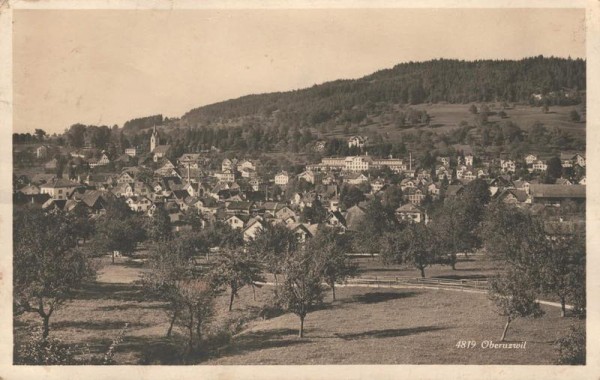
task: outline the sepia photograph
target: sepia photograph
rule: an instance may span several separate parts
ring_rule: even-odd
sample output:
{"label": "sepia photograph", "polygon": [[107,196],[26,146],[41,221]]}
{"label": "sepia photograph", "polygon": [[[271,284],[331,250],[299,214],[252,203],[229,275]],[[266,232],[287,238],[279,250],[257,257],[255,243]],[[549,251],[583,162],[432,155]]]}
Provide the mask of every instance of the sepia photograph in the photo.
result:
{"label": "sepia photograph", "polygon": [[[589,341],[598,330],[586,317],[590,285],[586,270],[589,230],[586,234],[587,184],[588,132],[594,123],[588,60],[589,11],[584,1],[570,6],[496,7],[371,7],[340,3],[327,7],[251,6],[211,3],[205,7],[131,6],[66,7],[63,2],[8,2],[0,6],[10,41],[10,128],[5,132],[6,199],[1,220],[7,229],[2,280],[4,320],[1,378],[38,378],[93,366],[96,378],[107,378],[103,366],[181,367],[193,374],[253,366],[231,377],[260,377],[261,368],[278,370],[281,377],[324,368],[304,378],[334,378],[324,372],[344,365],[385,365],[391,376],[410,364],[445,371],[443,366],[543,368],[552,376],[590,369]],[[346,378],[373,378],[378,376],[351,366]],[[48,369],[33,376],[23,370]]]}

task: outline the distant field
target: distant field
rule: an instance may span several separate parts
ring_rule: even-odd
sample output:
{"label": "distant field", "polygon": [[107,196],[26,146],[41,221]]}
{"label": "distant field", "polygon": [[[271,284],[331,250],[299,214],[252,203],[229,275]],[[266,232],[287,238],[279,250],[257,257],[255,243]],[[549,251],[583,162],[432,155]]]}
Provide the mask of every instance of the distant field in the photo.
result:
{"label": "distant field", "polygon": [[[402,133],[419,130],[418,129],[435,131],[439,133],[445,133],[457,128],[461,121],[465,121],[472,125],[474,124],[474,115],[469,112],[470,104],[423,104],[410,107],[421,110],[426,110],[431,117],[430,126],[415,128],[398,128],[390,124],[379,125],[377,118],[373,124],[360,128],[361,134],[366,134],[367,131],[375,131],[384,135],[392,141],[398,141]],[[540,107],[531,107],[527,105],[518,105],[505,111],[509,117],[502,119],[496,115],[489,116],[489,122],[505,120],[510,120],[526,131],[535,121],[540,121],[549,129],[556,127],[575,134],[585,134],[585,122],[571,122],[568,114],[574,109],[580,111],[581,106],[556,106],[550,107],[550,113],[543,114]],[[344,137],[343,127],[339,126],[332,132],[325,134],[329,137]],[[490,107],[491,112],[500,112],[499,103],[495,107]]]}
{"label": "distant field", "polygon": [[[226,346],[221,349],[218,357],[199,359],[199,364],[550,364],[554,361],[553,341],[564,333],[570,324],[584,322],[571,318],[561,319],[557,308],[544,307],[548,314],[537,320],[519,319],[513,323],[508,335],[508,340],[527,341],[526,350],[511,350],[459,349],[454,347],[458,340],[497,340],[502,332],[504,320],[495,313],[485,294],[441,290],[353,288],[340,287],[337,292],[338,301],[332,303],[328,291],[323,307],[307,316],[306,323],[306,339],[296,339],[298,320],[296,316],[288,314],[264,321],[254,320]],[[122,344],[117,348],[115,358],[118,364],[157,363],[157,358],[165,360],[183,345],[181,335],[170,340],[165,338],[168,322],[163,303],[146,301],[140,287],[132,284],[143,271],[142,264],[120,257],[114,265],[106,258],[97,280],[78,293],[76,299],[55,313],[51,322],[51,334],[71,344],[87,345],[91,354],[102,355],[125,324],[129,324]],[[266,286],[256,290],[256,301],[251,289],[244,288],[235,302],[233,313],[227,312],[227,294],[218,297],[215,328],[229,320],[255,316],[259,308],[271,297],[272,287]],[[483,264],[473,261],[458,264],[464,275],[486,273]],[[38,319],[30,315],[19,318],[15,323],[16,336],[20,336],[26,323],[39,324]],[[452,269],[433,267],[430,275],[448,276],[442,272]],[[372,272],[377,264],[362,266]]]}

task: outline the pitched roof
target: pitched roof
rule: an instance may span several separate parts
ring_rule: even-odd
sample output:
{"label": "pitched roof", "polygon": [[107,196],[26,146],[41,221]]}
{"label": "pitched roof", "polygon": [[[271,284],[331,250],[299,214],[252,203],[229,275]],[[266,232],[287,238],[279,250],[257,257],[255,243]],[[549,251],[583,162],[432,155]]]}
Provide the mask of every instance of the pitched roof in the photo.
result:
{"label": "pitched roof", "polygon": [[414,213],[419,212],[423,212],[422,209],[415,205],[411,203],[407,203],[399,207],[395,210],[397,212],[395,213],[408,212]]}
{"label": "pitched roof", "polygon": [[586,198],[586,185],[567,185],[545,184],[531,184],[530,187],[530,192],[533,198]]}
{"label": "pitched roof", "polygon": [[156,146],[153,152],[153,153],[157,154],[166,154],[170,148],[170,145],[160,145]]}
{"label": "pitched roof", "polygon": [[80,186],[80,184],[63,178],[59,178],[42,185],[41,187],[46,188],[63,188],[76,187]]}

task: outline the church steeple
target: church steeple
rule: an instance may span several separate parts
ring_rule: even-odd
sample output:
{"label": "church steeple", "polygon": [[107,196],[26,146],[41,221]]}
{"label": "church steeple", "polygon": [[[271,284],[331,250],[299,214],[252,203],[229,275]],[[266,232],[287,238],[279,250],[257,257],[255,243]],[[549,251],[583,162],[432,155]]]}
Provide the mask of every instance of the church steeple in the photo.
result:
{"label": "church steeple", "polygon": [[150,152],[153,152],[155,149],[158,144],[159,146],[159,138],[157,130],[155,125],[153,128],[153,130],[150,141]]}

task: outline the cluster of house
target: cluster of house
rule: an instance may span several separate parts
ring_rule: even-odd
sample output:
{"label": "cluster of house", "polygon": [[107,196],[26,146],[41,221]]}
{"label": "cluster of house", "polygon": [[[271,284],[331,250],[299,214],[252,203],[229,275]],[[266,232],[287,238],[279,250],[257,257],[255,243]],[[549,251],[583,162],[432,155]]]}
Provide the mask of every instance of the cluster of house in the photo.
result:
{"label": "cluster of house", "polygon": [[[191,229],[184,214],[192,212],[201,214],[204,221],[219,220],[236,229],[241,229],[246,240],[254,238],[257,232],[268,223],[281,223],[289,227],[303,240],[313,235],[318,227],[314,224],[301,223],[301,215],[305,207],[310,207],[318,201],[326,210],[325,224],[351,231],[356,229],[365,213],[366,201],[391,187],[397,187],[402,191],[403,201],[396,211],[397,219],[427,224],[429,218],[422,205],[427,197],[433,200],[441,196],[448,198],[460,195],[467,183],[477,178],[487,181],[492,196],[502,201],[527,207],[540,207],[555,206],[568,199],[577,202],[585,202],[585,179],[576,185],[563,178],[555,184],[542,184],[537,180],[512,180],[510,174],[515,172],[516,162],[508,160],[499,160],[500,175],[490,175],[491,164],[484,160],[476,165],[472,152],[463,153],[453,162],[447,157],[439,157],[437,163],[429,170],[415,169],[412,159],[372,157],[368,155],[324,158],[319,163],[307,165],[302,173],[295,175],[279,171],[271,181],[264,183],[256,173],[261,162],[247,159],[223,159],[219,170],[207,170],[210,159],[202,153],[185,153],[173,163],[163,155],[170,147],[160,144],[158,132],[154,129],[149,147],[158,168],[151,172],[142,165],[126,167],[119,173],[92,174],[74,179],[56,178],[54,174],[38,174],[31,178],[17,178],[14,196],[15,204],[36,204],[47,210],[57,209],[71,211],[81,208],[93,215],[101,214],[110,197],[123,198],[130,209],[136,212],[152,215],[157,208],[168,210],[174,230]],[[345,210],[341,204],[339,194],[341,184],[357,185],[366,192],[367,200]],[[292,193],[287,192],[287,199],[276,188],[285,188],[293,177],[313,185],[310,190]],[[585,158],[581,153],[563,154],[560,159],[565,167],[577,165],[585,167]],[[524,159],[531,171],[544,170],[536,155],[529,155]],[[368,170],[389,168],[394,175],[373,178],[368,174]],[[134,148],[129,148],[127,155],[137,154]],[[103,162],[103,155],[97,163]]]}

